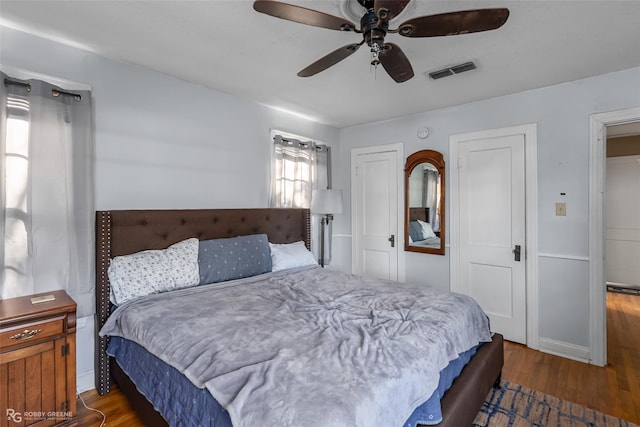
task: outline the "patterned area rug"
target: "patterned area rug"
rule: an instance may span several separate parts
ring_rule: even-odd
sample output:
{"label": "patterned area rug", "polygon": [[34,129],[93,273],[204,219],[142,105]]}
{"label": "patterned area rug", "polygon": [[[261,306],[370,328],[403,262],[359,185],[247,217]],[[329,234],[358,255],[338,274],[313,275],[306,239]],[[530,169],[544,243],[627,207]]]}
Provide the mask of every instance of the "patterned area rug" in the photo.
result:
{"label": "patterned area rug", "polygon": [[637,425],[584,407],[519,385],[503,381],[501,389],[492,389],[474,423],[473,427],[526,427],[533,426],[545,427],[549,426],[558,427],[638,427]]}

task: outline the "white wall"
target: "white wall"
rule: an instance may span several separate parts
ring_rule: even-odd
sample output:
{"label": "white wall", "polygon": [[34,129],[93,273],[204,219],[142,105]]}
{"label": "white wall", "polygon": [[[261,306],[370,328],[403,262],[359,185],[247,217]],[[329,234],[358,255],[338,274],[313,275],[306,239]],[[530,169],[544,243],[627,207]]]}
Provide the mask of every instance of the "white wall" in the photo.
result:
{"label": "white wall", "polygon": [[[589,240],[588,214],[589,204],[589,115],[596,113],[640,106],[640,67],[597,77],[428,112],[378,123],[342,129],[340,133],[340,157],[348,159],[353,148],[403,142],[405,156],[422,149],[433,149],[443,153],[447,164],[447,183],[453,162],[449,157],[449,135],[530,123],[538,123],[538,253],[529,256],[539,256],[539,329],[542,349],[549,342],[549,350],[580,358],[588,348],[588,319],[589,301],[588,294]],[[449,257],[405,252],[406,282],[449,288]],[[336,217],[334,231],[345,236],[334,240],[334,256],[349,254],[340,261],[340,268],[350,272],[350,213],[348,205],[344,214]],[[342,163],[334,187],[344,189],[345,200],[350,200],[350,176],[348,163]],[[554,207],[556,201],[567,202],[567,217],[556,217]],[[419,140],[415,133],[422,125],[430,128],[429,139]]]}
{"label": "white wall", "polygon": [[[4,27],[0,27],[0,65],[90,85],[93,92],[95,118],[96,176],[96,209],[217,208],[268,207],[271,141],[270,128],[304,135],[331,145],[339,140],[338,130],[248,101],[139,67],[109,60],[82,50],[53,42]],[[82,391],[93,386],[93,319],[89,317],[78,320],[77,342],[78,389]]]}

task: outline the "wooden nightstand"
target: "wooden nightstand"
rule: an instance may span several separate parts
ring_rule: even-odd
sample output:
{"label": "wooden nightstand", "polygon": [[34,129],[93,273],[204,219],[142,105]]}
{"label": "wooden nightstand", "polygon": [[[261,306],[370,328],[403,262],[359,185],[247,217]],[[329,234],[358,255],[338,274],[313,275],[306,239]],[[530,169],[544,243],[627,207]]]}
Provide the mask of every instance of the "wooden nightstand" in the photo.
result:
{"label": "wooden nightstand", "polygon": [[[0,426],[76,426],[76,359],[75,355],[76,303],[63,291],[54,291],[0,301]],[[54,300],[32,304],[32,298],[47,299],[48,296],[54,296]]]}

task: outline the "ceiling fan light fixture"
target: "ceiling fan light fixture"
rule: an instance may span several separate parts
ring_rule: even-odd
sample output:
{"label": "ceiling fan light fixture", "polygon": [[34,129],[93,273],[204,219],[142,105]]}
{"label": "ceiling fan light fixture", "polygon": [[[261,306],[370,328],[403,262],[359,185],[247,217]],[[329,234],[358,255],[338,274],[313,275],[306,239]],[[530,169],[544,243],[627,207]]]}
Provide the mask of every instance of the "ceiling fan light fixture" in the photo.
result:
{"label": "ceiling fan light fixture", "polygon": [[371,44],[371,50],[370,48],[371,56],[371,65],[375,67],[377,67],[380,63],[379,55],[381,50],[380,45],[376,42],[375,42]]}

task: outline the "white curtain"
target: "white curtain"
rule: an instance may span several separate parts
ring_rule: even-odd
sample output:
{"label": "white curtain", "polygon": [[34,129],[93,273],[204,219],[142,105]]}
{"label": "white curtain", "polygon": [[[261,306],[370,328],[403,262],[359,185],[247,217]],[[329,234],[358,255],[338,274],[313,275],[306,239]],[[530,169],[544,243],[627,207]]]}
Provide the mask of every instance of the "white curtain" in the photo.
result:
{"label": "white curtain", "polygon": [[[280,135],[275,135],[274,140],[270,202],[270,207],[281,208],[310,208],[312,190],[319,188],[325,189],[330,187],[330,150],[328,146],[310,141],[304,141]],[[320,219],[319,215],[313,215],[311,227],[311,250],[317,258],[320,251]],[[327,264],[330,259],[331,253],[330,243],[325,248],[325,258]],[[330,242],[331,226],[325,228],[325,242]]]}
{"label": "white curtain", "polygon": [[274,146],[272,168],[272,184],[270,202],[270,207],[283,208],[310,208],[311,194],[317,179],[317,155],[316,144],[310,140],[304,142],[294,139],[284,138],[277,134],[274,139]]}
{"label": "white curtain", "polygon": [[439,183],[440,181],[439,171],[426,168],[424,171],[424,183],[423,206],[428,207],[429,209],[429,216],[428,221],[431,225],[434,231],[438,231],[440,228],[439,208],[440,194],[439,195],[440,187]]}
{"label": "white curtain", "polygon": [[0,290],[2,299],[59,289],[64,289],[78,304],[78,317],[94,313],[94,199],[92,117],[91,93],[87,91],[68,91],[40,80],[15,80],[0,72],[3,82],[0,97],[1,108],[0,157],[1,175],[0,222]]}

